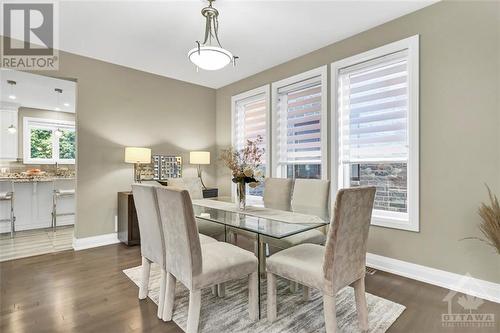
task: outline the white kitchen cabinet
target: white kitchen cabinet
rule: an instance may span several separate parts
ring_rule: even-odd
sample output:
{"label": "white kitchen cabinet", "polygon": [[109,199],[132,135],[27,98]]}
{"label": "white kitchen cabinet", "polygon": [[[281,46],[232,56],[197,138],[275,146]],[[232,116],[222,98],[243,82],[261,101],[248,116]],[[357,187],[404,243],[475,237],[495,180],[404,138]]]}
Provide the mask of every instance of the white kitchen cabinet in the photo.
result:
{"label": "white kitchen cabinet", "polygon": [[0,161],[10,161],[17,160],[18,156],[18,132],[14,133],[9,133],[8,128],[12,125],[18,130],[18,110],[10,110],[0,109]]}

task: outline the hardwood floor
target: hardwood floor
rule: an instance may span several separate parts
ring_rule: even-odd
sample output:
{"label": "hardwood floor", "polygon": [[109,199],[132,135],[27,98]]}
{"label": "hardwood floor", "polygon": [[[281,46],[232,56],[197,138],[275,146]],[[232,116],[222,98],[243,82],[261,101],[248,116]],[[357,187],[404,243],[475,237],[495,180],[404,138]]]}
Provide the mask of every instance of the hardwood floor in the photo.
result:
{"label": "hardwood floor", "polygon": [[[156,318],[156,305],[149,299],[139,301],[137,297],[137,289],[129,279],[122,273],[123,269],[140,265],[140,248],[118,244],[78,252],[68,251],[9,261],[0,263],[0,333],[39,332],[161,332],[165,333],[182,332],[175,324],[162,322]],[[441,300],[449,293],[444,289],[379,271],[373,275],[366,277],[367,292],[404,304],[408,308],[387,332],[500,332],[500,304],[486,302],[480,307],[481,313],[495,313],[496,328],[465,328],[461,329],[441,327],[441,314],[447,312],[447,304]]]}
{"label": "hardwood floor", "polygon": [[72,249],[73,235],[74,226],[61,226],[54,232],[51,228],[20,231],[16,232],[13,238],[10,237],[10,233],[6,233],[0,234],[0,262],[9,260],[22,258]]}

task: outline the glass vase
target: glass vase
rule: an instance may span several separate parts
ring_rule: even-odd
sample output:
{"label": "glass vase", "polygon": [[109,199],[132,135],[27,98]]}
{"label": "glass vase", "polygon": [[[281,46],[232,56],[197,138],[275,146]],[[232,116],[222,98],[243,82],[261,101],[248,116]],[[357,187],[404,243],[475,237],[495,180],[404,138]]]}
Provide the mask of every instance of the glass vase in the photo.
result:
{"label": "glass vase", "polygon": [[245,181],[240,181],[236,184],[237,186],[237,208],[240,210],[245,210],[246,206],[246,185]]}

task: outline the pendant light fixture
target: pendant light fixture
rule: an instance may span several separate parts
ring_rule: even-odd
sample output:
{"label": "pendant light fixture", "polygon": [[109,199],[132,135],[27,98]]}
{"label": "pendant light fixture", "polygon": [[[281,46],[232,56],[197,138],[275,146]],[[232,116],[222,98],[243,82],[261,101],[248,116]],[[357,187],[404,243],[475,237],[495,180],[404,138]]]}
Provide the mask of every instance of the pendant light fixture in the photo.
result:
{"label": "pendant light fixture", "polygon": [[[61,110],[59,106],[60,106],[60,96],[63,92],[63,90],[59,88],[55,88],[56,96],[56,105],[55,109],[56,111],[60,111]],[[63,135],[63,131],[59,128],[58,128],[54,131],[54,135],[59,138],[60,137]]]}
{"label": "pendant light fixture", "polygon": [[[14,90],[17,83],[16,81],[12,80],[7,80],[7,84],[10,86],[9,91],[10,89],[9,93],[8,98],[12,100],[16,100],[17,98],[17,97]],[[13,125],[15,124],[11,124],[7,129],[7,131],[9,134],[13,134],[17,133],[17,128]]]}
{"label": "pendant light fixture", "polygon": [[17,83],[13,80],[7,80],[7,82],[10,86],[10,91],[8,97],[9,99],[14,100],[18,97],[15,94],[14,89]]}
{"label": "pendant light fixture", "polygon": [[[201,14],[206,18],[205,34],[203,43],[196,41],[197,46],[188,52],[188,57],[193,64],[202,69],[207,70],[218,70],[223,68],[231,62],[232,62],[235,67],[237,56],[232,56],[232,53],[222,47],[218,35],[218,18],[219,12],[211,4],[216,0],[208,0],[209,5],[201,10]],[[214,39],[216,43],[212,43]]]}
{"label": "pendant light fixture", "polygon": [[17,128],[12,124],[7,128],[8,133],[11,134],[15,134],[17,132]]}

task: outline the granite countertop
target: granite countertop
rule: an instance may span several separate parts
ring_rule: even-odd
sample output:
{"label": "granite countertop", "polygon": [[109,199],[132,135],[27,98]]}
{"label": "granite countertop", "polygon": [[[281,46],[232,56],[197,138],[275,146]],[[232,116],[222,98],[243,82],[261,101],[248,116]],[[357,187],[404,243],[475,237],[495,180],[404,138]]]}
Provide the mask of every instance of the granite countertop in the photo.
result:
{"label": "granite countertop", "polygon": [[50,182],[60,180],[76,180],[76,176],[67,176],[69,177],[61,176],[54,176],[49,175],[45,176],[0,176],[0,182],[12,182],[19,183],[40,182]]}

